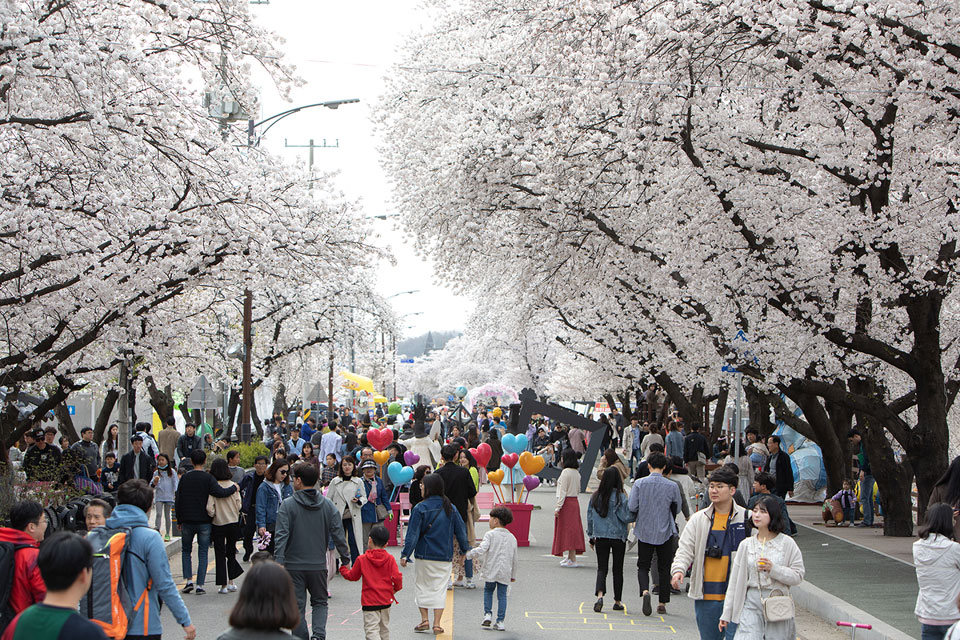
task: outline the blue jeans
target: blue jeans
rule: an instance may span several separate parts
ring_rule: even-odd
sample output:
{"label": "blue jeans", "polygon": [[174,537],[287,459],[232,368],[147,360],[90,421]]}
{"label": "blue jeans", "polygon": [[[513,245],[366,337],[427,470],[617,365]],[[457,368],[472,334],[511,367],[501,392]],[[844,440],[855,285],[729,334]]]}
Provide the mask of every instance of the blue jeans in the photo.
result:
{"label": "blue jeans", "polygon": [[492,614],[492,602],[494,589],[497,591],[498,607],[496,621],[500,622],[504,621],[507,604],[507,595],[508,585],[497,582],[485,582],[484,587],[484,614]]}
{"label": "blue jeans", "polygon": [[471,580],[473,577],[473,563],[472,559],[464,559],[464,572],[466,579]]}
{"label": "blue jeans", "polygon": [[634,464],[634,460],[639,461],[642,457],[642,453],[640,449],[632,449],[629,463],[630,471],[630,476],[632,477],[635,469]]}
{"label": "blue jeans", "polygon": [[921,640],[941,640],[945,637],[947,632],[950,628],[950,625],[937,625],[921,624]]}
{"label": "blue jeans", "polygon": [[718,627],[723,608],[724,602],[720,601],[695,600],[695,616],[701,640],[733,640],[736,633],[737,624],[729,623],[725,632],[721,632]]}
{"label": "blue jeans", "polygon": [[192,567],[192,549],[194,536],[197,536],[198,552],[197,578],[196,582],[197,586],[204,586],[208,560],[208,552],[211,540],[212,524],[191,524],[181,523],[182,546],[181,553],[183,578],[188,581],[192,581],[193,574]]}
{"label": "blue jeans", "polygon": [[851,507],[843,509],[844,521],[849,522],[852,524],[855,520],[855,507]]}
{"label": "blue jeans", "polygon": [[865,526],[872,526],[874,521],[873,504],[873,495],[875,480],[872,475],[865,475],[861,483],[861,501],[863,508],[863,522]]}

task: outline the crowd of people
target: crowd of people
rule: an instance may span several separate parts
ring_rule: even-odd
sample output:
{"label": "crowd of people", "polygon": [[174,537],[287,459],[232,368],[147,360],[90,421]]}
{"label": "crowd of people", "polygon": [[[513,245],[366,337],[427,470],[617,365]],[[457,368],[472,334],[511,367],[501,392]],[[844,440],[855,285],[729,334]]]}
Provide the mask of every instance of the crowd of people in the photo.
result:
{"label": "crowd of people", "polygon": [[[270,454],[257,457],[251,470],[240,468],[238,451],[221,446],[215,456],[190,424],[181,435],[171,421],[155,440],[139,427],[131,437],[131,450],[119,459],[113,432],[101,447],[85,429],[75,449],[88,477],[98,478],[102,497],[88,501],[84,514],[88,538],[64,532],[46,536],[47,518],[41,504],[26,499],[13,506],[0,540],[11,545],[15,562],[8,619],[0,618],[6,637],[39,640],[64,632],[83,638],[101,638],[105,627],[76,607],[89,588],[106,532],[129,531],[129,578],[122,584],[133,607],[125,638],[161,637],[160,600],[191,640],[196,632],[183,596],[205,594],[209,549],[214,548],[217,593],[240,592],[222,640],[275,637],[324,638],[332,578],[362,581],[361,604],[366,638],[389,638],[391,608],[404,584],[399,567],[414,564],[412,599],[421,616],[414,632],[441,634],[447,590],[483,588],[483,628],[505,629],[509,586],[518,576],[517,540],[508,529],[515,515],[505,506],[489,511],[489,530],[478,540],[478,493],[488,470],[499,469],[507,427],[502,412],[482,411],[465,425],[443,410],[405,419],[384,413],[351,415],[345,409],[330,420],[309,417],[298,424],[275,415],[263,432]],[[624,564],[628,550],[636,548],[641,613],[666,615],[670,599],[687,583],[701,639],[794,639],[794,616],[767,611],[770,597],[785,597],[804,577],[803,562],[785,500],[793,489],[792,463],[779,438],[747,429],[743,443],[708,442],[699,425],[638,413],[625,420],[615,411],[600,420],[606,428],[591,434],[535,415],[528,429],[528,449],[558,468],[552,550],[564,569],[577,569],[588,546],[597,554],[594,612],[603,612],[611,572],[613,611],[624,610]],[[960,501],[960,462],[955,461],[934,497],[915,549],[921,592],[917,607],[925,638],[942,638],[960,617],[960,551],[955,525]],[[597,482],[581,521],[581,465],[592,438],[602,438],[603,452],[596,471]],[[47,432],[36,432],[21,465],[27,475],[62,453]],[[386,550],[398,493],[405,493],[410,513],[398,560]],[[392,460],[406,461],[408,451],[419,457],[411,483],[398,488],[383,471]],[[386,463],[377,463],[366,431],[380,425],[394,428]],[[164,546],[179,527],[183,588],[174,584]],[[851,478],[835,497],[847,522],[860,507]],[[861,486],[871,470],[857,432],[851,432]],[[469,449],[490,444],[491,458],[484,470]],[[41,633],[34,630],[42,614],[57,622]],[[63,558],[76,558],[77,566],[59,567]]]}

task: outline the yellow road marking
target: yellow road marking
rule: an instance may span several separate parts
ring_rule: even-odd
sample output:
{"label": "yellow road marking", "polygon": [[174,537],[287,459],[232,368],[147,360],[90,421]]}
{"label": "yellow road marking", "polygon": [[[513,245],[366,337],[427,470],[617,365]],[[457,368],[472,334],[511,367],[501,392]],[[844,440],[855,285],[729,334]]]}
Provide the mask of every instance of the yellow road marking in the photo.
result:
{"label": "yellow road marking", "polygon": [[583,611],[584,602],[581,602],[578,610],[581,615]]}
{"label": "yellow road marking", "polygon": [[[441,619],[440,626],[444,629],[444,633],[436,636],[436,638],[452,640],[453,636],[454,602],[454,589],[448,589],[446,595],[445,607]],[[432,621],[432,612],[430,612],[431,616]]]}

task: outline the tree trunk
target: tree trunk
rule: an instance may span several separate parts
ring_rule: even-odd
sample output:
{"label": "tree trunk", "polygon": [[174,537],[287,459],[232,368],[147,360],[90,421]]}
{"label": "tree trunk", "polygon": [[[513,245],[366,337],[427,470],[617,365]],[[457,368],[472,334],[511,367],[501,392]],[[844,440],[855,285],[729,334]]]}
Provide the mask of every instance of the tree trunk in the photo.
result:
{"label": "tree trunk", "polygon": [[843,427],[843,433],[836,432],[834,423],[822,404],[819,397],[788,388],[788,396],[802,409],[805,422],[814,433],[808,434],[797,428],[797,424],[785,419],[785,422],[803,435],[809,437],[820,446],[827,478],[827,496],[834,495],[842,489],[843,480],[849,478],[846,469],[849,457],[847,437],[847,427]]}
{"label": "tree trunk", "polygon": [[165,424],[167,419],[173,417],[174,413],[174,403],[172,395],[172,390],[170,385],[166,385],[162,391],[158,389],[152,376],[147,376],[145,379],[150,399],[150,404],[157,413],[160,419],[161,424]]}
{"label": "tree trunk", "polygon": [[[883,515],[885,536],[910,537],[914,535],[913,507],[911,497],[911,489],[914,476],[912,466],[907,458],[898,463],[884,427],[875,417],[866,413],[855,412],[857,423],[879,492]],[[864,379],[851,379],[848,384],[851,391],[863,395],[876,395],[876,384],[874,380]]]}
{"label": "tree trunk", "polygon": [[110,416],[120,396],[120,390],[111,388],[113,389],[108,390],[105,396],[94,426],[94,441],[98,444],[102,443],[109,421]]}
{"label": "tree trunk", "polygon": [[57,389],[45,399],[31,412],[25,416],[21,416],[17,404],[21,390],[20,385],[14,382],[7,387],[7,399],[0,413],[0,434],[3,440],[3,446],[0,446],[0,463],[8,463],[8,449],[18,441],[25,431],[39,423],[47,413],[66,400],[70,393],[76,389],[70,386],[67,380],[58,385]]}
{"label": "tree trunk", "polygon": [[69,413],[69,409],[66,402],[60,402],[54,409],[54,413],[59,425],[59,430],[61,434],[67,437],[71,445],[80,439],[72,419]]}
{"label": "tree trunk", "polygon": [[676,406],[678,414],[683,418],[685,424],[691,424],[695,422],[700,422],[702,413],[703,393],[702,386],[698,385],[693,389],[689,398],[684,394],[683,389],[666,374],[660,373],[655,376],[655,380],[666,391],[666,398],[661,412],[660,421],[661,425],[666,424],[667,413],[671,402]]}
{"label": "tree trunk", "polygon": [[776,428],[776,424],[770,419],[770,404],[766,396],[758,391],[754,385],[748,383],[743,386],[744,393],[747,405],[749,426],[758,431],[761,437],[765,438],[772,434]]}
{"label": "tree trunk", "polygon": [[943,371],[939,328],[940,324],[941,294],[935,289],[922,298],[911,301],[907,308],[914,336],[914,345],[912,353],[915,359],[915,370],[913,377],[916,386],[917,408],[917,422],[911,433],[910,443],[902,443],[911,461],[915,461],[914,467],[918,496],[918,520],[922,521],[932,491],[937,481],[945,472],[949,463],[948,453],[949,435],[947,420],[947,398],[945,378]]}
{"label": "tree trunk", "polygon": [[722,433],[725,411],[729,395],[729,388],[723,384],[720,388],[717,399],[717,406],[713,416],[712,424],[710,425],[709,438],[711,445],[717,441]]}
{"label": "tree trunk", "polygon": [[229,440],[232,436],[236,420],[236,416],[239,405],[239,400],[240,396],[239,391],[236,387],[231,387],[226,414],[226,422],[225,437]]}
{"label": "tree trunk", "polygon": [[284,383],[280,383],[277,388],[274,398],[273,411],[273,415],[279,414],[286,420],[289,410],[289,406],[285,396],[286,390]]}

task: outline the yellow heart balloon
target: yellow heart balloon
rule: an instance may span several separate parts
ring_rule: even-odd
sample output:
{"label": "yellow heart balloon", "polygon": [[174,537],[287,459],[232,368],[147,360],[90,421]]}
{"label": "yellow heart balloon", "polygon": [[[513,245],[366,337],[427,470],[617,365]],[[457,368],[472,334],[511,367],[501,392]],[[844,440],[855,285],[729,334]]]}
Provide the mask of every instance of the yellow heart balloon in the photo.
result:
{"label": "yellow heart balloon", "polygon": [[534,455],[529,452],[525,452],[520,456],[519,463],[524,473],[528,475],[535,475],[544,469],[546,464],[544,456]]}
{"label": "yellow heart balloon", "polygon": [[496,485],[500,485],[504,478],[504,472],[501,468],[495,471],[489,472],[487,473],[488,479],[491,483]]}
{"label": "yellow heart balloon", "polygon": [[387,451],[376,451],[373,455],[374,460],[381,466],[385,464],[389,461],[390,453]]}

